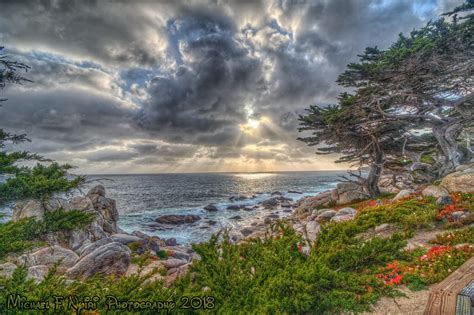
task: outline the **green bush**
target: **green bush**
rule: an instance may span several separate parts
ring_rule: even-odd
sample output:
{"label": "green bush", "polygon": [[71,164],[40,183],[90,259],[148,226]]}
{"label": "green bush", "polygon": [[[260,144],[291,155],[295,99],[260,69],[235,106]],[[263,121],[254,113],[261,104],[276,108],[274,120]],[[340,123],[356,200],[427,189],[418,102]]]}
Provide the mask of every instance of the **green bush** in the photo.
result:
{"label": "green bush", "polygon": [[84,212],[77,210],[65,211],[61,208],[55,211],[45,213],[44,219],[40,221],[34,218],[26,218],[17,222],[0,223],[0,260],[11,253],[18,252],[28,249],[41,244],[41,239],[46,233],[53,232],[68,231],[86,226],[93,220],[93,214]]}

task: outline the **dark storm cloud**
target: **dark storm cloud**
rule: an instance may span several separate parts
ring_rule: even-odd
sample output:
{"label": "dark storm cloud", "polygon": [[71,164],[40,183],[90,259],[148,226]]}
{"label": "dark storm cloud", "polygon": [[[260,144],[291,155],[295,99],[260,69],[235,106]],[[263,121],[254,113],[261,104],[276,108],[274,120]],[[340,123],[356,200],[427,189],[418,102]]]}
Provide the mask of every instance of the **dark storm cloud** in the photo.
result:
{"label": "dark storm cloud", "polygon": [[235,138],[235,125],[245,120],[244,106],[257,91],[261,74],[260,61],[250,56],[248,52],[235,38],[236,27],[231,19],[223,15],[207,12],[202,9],[192,11],[188,9],[185,14],[168,23],[169,31],[180,46],[180,61],[184,62],[175,72],[167,76],[160,76],[152,79],[148,91],[150,96],[141,109],[137,117],[137,123],[141,128],[157,131],[166,139],[181,139],[193,143],[197,140],[199,143],[210,144],[217,141],[224,142]]}
{"label": "dark storm cloud", "polygon": [[[333,102],[341,89],[334,83],[339,73],[367,46],[387,47],[402,32],[406,33],[458,4],[462,1],[357,0],[191,1],[180,3],[169,1],[45,1],[3,1],[0,10],[0,44],[6,46],[8,51],[32,66],[29,76],[36,82],[5,91],[9,101],[0,116],[1,128],[27,132],[34,141],[31,148],[44,154],[53,153],[59,158],[62,151],[72,151],[81,160],[100,163],[132,161],[137,164],[158,164],[175,162],[189,158],[238,158],[302,162],[313,157],[313,150],[296,141],[299,114],[310,104],[327,104]],[[258,120],[266,117],[272,124],[260,124],[256,134],[245,134],[241,128],[249,118]],[[262,146],[265,150],[248,152],[247,145]]]}

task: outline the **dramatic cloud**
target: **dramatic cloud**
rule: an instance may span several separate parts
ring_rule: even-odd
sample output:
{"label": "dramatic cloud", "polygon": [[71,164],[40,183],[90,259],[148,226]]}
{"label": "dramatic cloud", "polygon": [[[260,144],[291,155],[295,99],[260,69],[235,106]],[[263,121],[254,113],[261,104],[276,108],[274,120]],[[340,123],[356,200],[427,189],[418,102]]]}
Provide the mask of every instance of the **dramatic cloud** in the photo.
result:
{"label": "dramatic cloud", "polygon": [[8,53],[31,66],[28,76],[35,82],[5,89],[3,93],[9,100],[1,110],[0,121],[2,128],[28,134],[33,142],[23,147],[61,161],[76,164],[82,172],[238,171],[319,169],[345,167],[332,163],[333,157],[315,156],[312,149],[297,141],[298,114],[309,104],[333,102],[341,90],[335,83],[338,74],[367,46],[387,47],[402,32],[407,33],[457,5],[462,1],[444,0],[415,1],[405,0],[348,0],[190,1],[183,5],[173,1],[85,1],[47,0],[41,1],[3,1],[0,14],[0,45],[5,46]]}

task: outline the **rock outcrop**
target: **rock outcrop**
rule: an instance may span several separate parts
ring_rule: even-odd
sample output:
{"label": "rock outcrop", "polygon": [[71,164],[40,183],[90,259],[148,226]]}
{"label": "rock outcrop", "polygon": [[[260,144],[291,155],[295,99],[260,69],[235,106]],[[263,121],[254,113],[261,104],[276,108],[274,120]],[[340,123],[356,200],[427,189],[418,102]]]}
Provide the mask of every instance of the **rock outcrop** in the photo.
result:
{"label": "rock outcrop", "polygon": [[189,223],[193,223],[201,219],[198,215],[164,215],[155,219],[156,222],[162,224],[169,224],[173,225]]}
{"label": "rock outcrop", "polygon": [[449,174],[442,179],[440,186],[444,188],[451,192],[474,193],[474,163],[466,165],[462,165],[457,168],[455,172]]}
{"label": "rock outcrop", "polygon": [[131,257],[131,252],[128,247],[118,242],[111,242],[98,247],[85,255],[81,255],[81,257],[77,263],[66,271],[66,275],[71,278],[75,278],[86,279],[98,274],[106,276],[111,275],[117,276],[117,277],[125,274],[130,263]]}

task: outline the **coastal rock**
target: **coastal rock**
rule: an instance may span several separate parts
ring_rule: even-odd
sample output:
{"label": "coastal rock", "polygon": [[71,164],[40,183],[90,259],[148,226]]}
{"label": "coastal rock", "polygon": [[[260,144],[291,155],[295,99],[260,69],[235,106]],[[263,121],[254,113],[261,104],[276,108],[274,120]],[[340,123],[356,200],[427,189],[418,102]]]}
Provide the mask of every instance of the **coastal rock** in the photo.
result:
{"label": "coastal rock", "polygon": [[[135,231],[131,233],[133,234],[132,235],[136,236],[142,239],[146,239],[150,238],[150,236],[140,231]],[[122,234],[124,233],[119,233]]]}
{"label": "coastal rock", "polygon": [[176,225],[178,224],[193,223],[201,219],[198,215],[164,215],[159,217],[155,220],[157,223],[164,224],[169,224]]}
{"label": "coastal rock", "polygon": [[306,228],[306,233],[307,239],[311,241],[315,241],[318,234],[319,234],[320,230],[320,226],[317,222],[313,221],[311,221],[307,223]]}
{"label": "coastal rock", "polygon": [[340,222],[349,221],[354,219],[354,216],[349,214],[345,214],[347,215],[341,215],[332,217],[330,220],[332,222]]}
{"label": "coastal rock", "polygon": [[142,239],[136,236],[127,234],[112,234],[110,237],[112,241],[121,243],[125,245],[130,244],[128,243],[138,242],[142,240]]}
{"label": "coastal rock", "polygon": [[31,199],[28,200],[17,202],[13,210],[12,219],[13,222],[16,222],[22,219],[29,217],[35,217],[40,220],[43,220],[45,210],[43,206],[40,201]]}
{"label": "coastal rock", "polygon": [[469,212],[467,211],[456,211],[452,213],[452,220],[456,222],[461,220],[464,219],[468,218]]}
{"label": "coastal rock", "polygon": [[163,264],[167,269],[178,268],[178,267],[183,265],[187,263],[187,261],[175,258],[170,258],[172,259],[167,259],[167,260],[163,262]]}
{"label": "coastal rock", "polygon": [[177,242],[175,238],[169,238],[168,240],[167,238],[165,242],[166,246],[176,246],[177,244]]}
{"label": "coastal rock", "polygon": [[231,217],[228,219],[235,220],[241,220],[242,218],[242,217],[238,215],[236,216]]}
{"label": "coastal rock", "polygon": [[274,191],[270,194],[273,196],[277,195],[280,196],[283,194],[279,191]]}
{"label": "coastal rock", "polygon": [[288,193],[297,194],[302,194],[302,192],[301,191],[293,190],[289,190]]}
{"label": "coastal rock", "polygon": [[105,190],[102,185],[97,185],[88,192],[86,196],[90,199],[92,203],[94,208],[100,215],[103,220],[102,225],[104,231],[108,233],[117,233],[117,223],[119,214],[116,205],[116,201],[113,199],[105,197]]}
{"label": "coastal rock", "polygon": [[396,201],[402,199],[410,197],[414,192],[413,190],[407,189],[403,189],[405,190],[401,190],[392,200]]}
{"label": "coastal rock", "polygon": [[89,195],[97,195],[105,197],[105,187],[102,185],[96,185],[96,186],[89,190],[90,191],[86,194]]}
{"label": "coastal rock", "polygon": [[437,204],[440,205],[444,205],[453,204],[453,202],[452,198],[448,195],[448,196],[439,197],[436,201]]}
{"label": "coastal rock", "polygon": [[262,202],[262,206],[267,209],[270,209],[275,207],[278,206],[278,202],[276,198],[271,198]]}
{"label": "coastal rock", "polygon": [[457,171],[448,175],[441,180],[440,186],[444,187],[450,192],[474,193],[474,166],[464,167],[461,171]]}
{"label": "coastal rock", "polygon": [[45,211],[50,212],[55,211],[61,208],[62,209],[66,211],[68,211],[72,209],[71,204],[66,199],[62,198],[50,198],[49,200],[44,203],[44,207]]}
{"label": "coastal rock", "polygon": [[292,204],[288,202],[283,202],[281,205],[281,207],[286,208],[291,208],[292,206]]}
{"label": "coastal rock", "polygon": [[72,267],[66,271],[66,275],[71,278],[77,278],[86,279],[98,274],[105,276],[111,275],[118,276],[125,274],[130,263],[131,255],[130,249],[124,245],[118,242],[112,242],[96,248],[91,252],[85,256],[81,256],[80,260]]}
{"label": "coastal rock", "polygon": [[[365,198],[365,195],[360,193],[361,187],[355,183],[349,182],[341,182],[336,185],[336,187],[338,195],[338,198],[335,203],[339,205],[346,204]],[[331,195],[332,195],[330,191],[329,193]]]}
{"label": "coastal rock", "polygon": [[328,221],[329,220],[336,215],[337,212],[336,211],[331,209],[332,210],[327,210],[321,213],[316,217],[316,221],[320,222],[324,221]]}
{"label": "coastal rock", "polygon": [[67,249],[57,245],[53,245],[53,246],[41,248],[30,254],[27,254],[20,256],[19,261],[23,262],[27,267],[38,265],[45,265],[50,267],[59,261],[61,261],[58,266],[58,271],[64,270],[72,266],[77,262],[79,257],[76,253],[69,249]]}
{"label": "coastal rock", "polygon": [[391,226],[387,223],[386,223],[379,225],[374,228],[376,229],[374,229],[376,233],[380,233],[385,231]]}
{"label": "coastal rock", "polygon": [[341,209],[336,213],[336,216],[349,215],[355,216],[357,213],[358,212],[354,209],[350,207],[346,207]]}
{"label": "coastal rock", "polygon": [[243,236],[246,237],[253,233],[254,231],[254,230],[249,228],[245,228],[240,231]]}
{"label": "coastal rock", "polygon": [[208,205],[203,208],[203,209],[207,211],[213,212],[218,211],[218,209],[215,205],[211,204]]}
{"label": "coastal rock", "polygon": [[445,188],[437,186],[431,185],[422,190],[422,195],[425,196],[430,196],[436,198],[449,197],[449,193],[448,192]]}
{"label": "coastal rock", "polygon": [[41,282],[48,274],[49,270],[49,267],[45,265],[37,265],[28,268],[27,273],[26,279],[32,279],[37,283]]}
{"label": "coastal rock", "polygon": [[80,252],[80,259],[85,256],[89,254],[94,251],[94,250],[107,244],[112,243],[112,239],[110,238],[104,238],[100,240],[99,240],[88,245]]}
{"label": "coastal rock", "polygon": [[240,206],[236,205],[230,205],[226,207],[228,208],[226,209],[231,210],[240,210]]}
{"label": "coastal rock", "polygon": [[79,210],[85,212],[94,212],[94,207],[92,201],[87,197],[76,196],[71,199],[70,203],[70,207],[73,209]]}
{"label": "coastal rock", "polygon": [[10,262],[5,262],[7,263],[0,264],[0,277],[9,278],[12,276],[17,267],[16,265]]}

